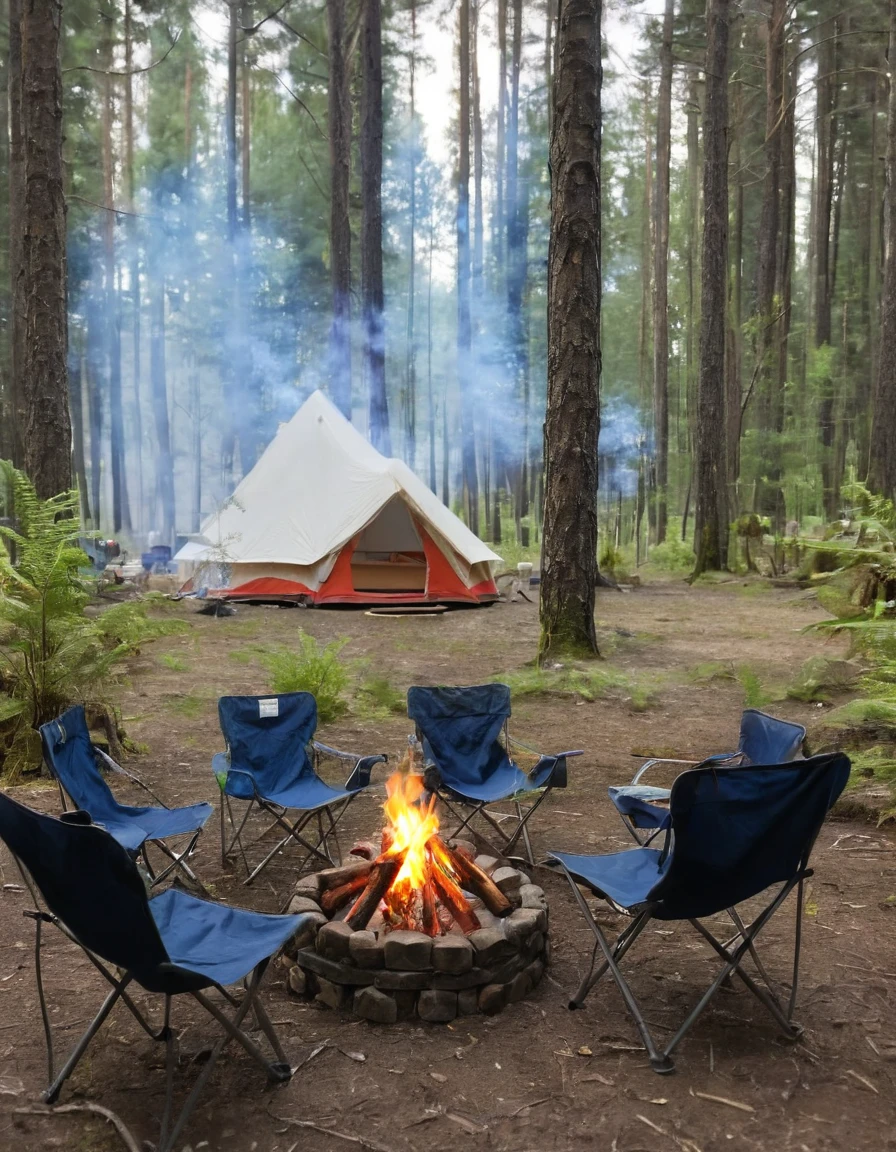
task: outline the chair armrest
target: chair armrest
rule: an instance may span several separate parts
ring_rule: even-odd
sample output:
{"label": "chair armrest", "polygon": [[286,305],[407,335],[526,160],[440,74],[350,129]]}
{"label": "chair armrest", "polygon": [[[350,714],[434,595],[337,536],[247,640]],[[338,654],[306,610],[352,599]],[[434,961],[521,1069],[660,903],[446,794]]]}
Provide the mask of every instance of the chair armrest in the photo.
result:
{"label": "chair armrest", "polygon": [[[640,767],[631,780],[631,785],[637,784],[644,773],[649,769],[658,764],[676,764],[691,767],[693,767],[704,762],[699,760],[689,760],[674,758],[670,758],[657,757],[648,760]],[[726,756],[730,754],[722,754]]]}
{"label": "chair armrest", "polygon": [[568,782],[567,763],[568,758],[583,755],[583,750],[573,750],[549,756],[542,756],[529,775],[538,788],[549,786],[559,788],[565,788]]}
{"label": "chair armrest", "polygon": [[377,754],[358,759],[352,772],[348,778],[345,785],[346,789],[350,791],[357,791],[368,786],[370,782],[371,770],[375,764],[388,762],[388,754]]}
{"label": "chair armrest", "polygon": [[103,750],[92,743],[91,747],[95,755],[100,758],[107,768],[116,773],[124,776],[144,790],[163,808],[169,809],[168,805],[163,802],[157,795],[141,778],[125,769]]}
{"label": "chair armrest", "polygon": [[[223,781],[218,777],[221,790],[223,792],[227,786],[231,777],[243,777],[248,780],[251,786],[251,790],[253,797],[258,795],[255,777],[249,772],[245,770],[232,767],[228,765]],[[213,770],[214,768],[214,761],[217,757],[213,758]]]}

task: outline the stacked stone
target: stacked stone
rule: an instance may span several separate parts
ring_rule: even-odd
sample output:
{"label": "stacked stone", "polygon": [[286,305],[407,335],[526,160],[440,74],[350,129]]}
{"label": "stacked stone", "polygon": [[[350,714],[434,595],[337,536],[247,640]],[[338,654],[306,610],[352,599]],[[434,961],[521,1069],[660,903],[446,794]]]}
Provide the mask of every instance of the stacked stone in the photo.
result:
{"label": "stacked stone", "polygon": [[476,912],[484,926],[467,936],[456,932],[433,939],[421,932],[401,930],[390,932],[354,931],[340,919],[328,920],[318,902],[325,885],[322,872],[299,879],[288,912],[309,914],[300,932],[285,947],[282,961],[288,969],[288,987],[294,994],[314,999],[332,1008],[348,1010],[369,1021],[386,1024],[414,1017],[430,1022],[449,1022],[458,1016],[499,1013],[507,1004],[522,1000],[539,983],[549,959],[548,912],[544,892],[522,872],[492,857],[478,856],[476,862],[515,905],[512,914],[499,921],[477,906]]}

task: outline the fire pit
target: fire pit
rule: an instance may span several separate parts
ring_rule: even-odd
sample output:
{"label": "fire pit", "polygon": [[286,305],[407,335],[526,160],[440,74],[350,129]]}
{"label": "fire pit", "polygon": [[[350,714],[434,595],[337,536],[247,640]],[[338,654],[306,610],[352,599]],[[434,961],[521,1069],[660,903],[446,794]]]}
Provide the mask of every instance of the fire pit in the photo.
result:
{"label": "fire pit", "polygon": [[381,1024],[415,1016],[430,1022],[449,1022],[459,1015],[498,1013],[506,1004],[523,999],[540,980],[549,957],[548,914],[544,893],[523,873],[496,857],[477,855],[473,845],[463,841],[444,842],[439,836],[434,796],[425,805],[422,776],[398,773],[387,782],[386,819],[379,849],[369,842],[352,848],[353,862],[300,878],[287,910],[312,913],[303,929],[284,950],[290,991]]}

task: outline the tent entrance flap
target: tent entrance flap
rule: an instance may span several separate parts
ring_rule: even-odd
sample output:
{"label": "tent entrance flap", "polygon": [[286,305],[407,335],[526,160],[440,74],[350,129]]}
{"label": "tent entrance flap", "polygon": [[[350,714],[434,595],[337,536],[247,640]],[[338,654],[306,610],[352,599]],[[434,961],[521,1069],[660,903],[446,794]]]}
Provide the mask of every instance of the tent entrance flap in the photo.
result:
{"label": "tent entrance flap", "polygon": [[356,592],[408,592],[425,593],[427,566],[422,542],[406,503],[397,495],[390,500],[360,534],[351,559],[352,586]]}

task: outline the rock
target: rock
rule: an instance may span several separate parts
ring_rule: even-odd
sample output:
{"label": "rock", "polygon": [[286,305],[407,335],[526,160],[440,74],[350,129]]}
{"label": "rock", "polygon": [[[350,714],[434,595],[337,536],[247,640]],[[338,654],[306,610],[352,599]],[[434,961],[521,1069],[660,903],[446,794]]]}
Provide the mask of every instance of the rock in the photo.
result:
{"label": "rock", "polygon": [[398,1017],[401,1020],[406,1020],[412,1018],[415,1014],[415,1010],[417,998],[417,992],[414,990],[404,990],[398,989],[391,993],[397,1005]]}
{"label": "rock", "polygon": [[299,878],[294,889],[294,895],[299,896],[306,896],[313,899],[320,895],[321,889],[321,884],[318,873],[314,873]]}
{"label": "rock", "polygon": [[349,941],[349,954],[353,963],[359,967],[367,969],[378,969],[384,967],[384,951],[383,944],[372,931],[354,931]]}
{"label": "rock", "polygon": [[545,939],[543,954],[545,966],[551,964],[552,950],[552,945],[550,937],[546,936]]}
{"label": "rock", "polygon": [[498,864],[498,858],[488,855],[480,855],[475,857],[474,863],[483,871],[490,874],[494,871]]}
{"label": "rock", "polygon": [[532,884],[530,877],[524,872],[520,870],[517,870],[520,878],[520,882],[521,886],[528,886]]}
{"label": "rock", "polygon": [[323,925],[318,932],[316,945],[318,953],[324,958],[338,961],[349,958],[350,941],[353,931],[350,926],[341,921],[332,921]]}
{"label": "rock", "polygon": [[478,1003],[480,1011],[487,1015],[493,1015],[499,1013],[506,1004],[507,990],[505,985],[495,984],[489,984],[481,989]]}
{"label": "rock", "polygon": [[324,978],[318,977],[318,991],[315,999],[333,1009],[342,1009],[350,991],[343,985],[334,983]]}
{"label": "rock", "polygon": [[520,891],[520,900],[522,908],[536,908],[547,909],[547,902],[543,889],[533,884],[526,884],[521,886]]}
{"label": "rock", "polygon": [[514,867],[502,867],[497,869],[491,874],[491,879],[501,891],[511,899],[518,897],[522,882],[520,874]]}
{"label": "rock", "polygon": [[420,1018],[428,1022],[449,1022],[455,1019],[457,1012],[457,994],[452,992],[429,989],[421,992],[417,1001],[417,1012]]}
{"label": "rock", "polygon": [[432,940],[422,932],[400,930],[387,934],[384,943],[385,964],[388,969],[407,971],[421,971],[431,967]]}
{"label": "rock", "polygon": [[513,946],[508,942],[500,931],[490,928],[482,928],[472,933],[468,938],[476,953],[476,962],[479,967],[491,967],[510,957],[514,951]]}
{"label": "rock", "polygon": [[536,960],[527,966],[525,970],[529,977],[531,987],[535,988],[541,980],[544,973],[545,965],[541,960]]}
{"label": "rock", "polygon": [[454,974],[459,974],[469,971],[473,966],[474,952],[473,947],[465,937],[454,935],[449,935],[436,940],[433,944],[431,958],[432,967],[437,971]]}
{"label": "rock", "polygon": [[539,917],[545,915],[544,910],[533,908],[519,908],[514,911],[504,920],[504,928],[506,939],[520,948],[534,935],[539,931]]}
{"label": "rock", "polygon": [[297,914],[305,912],[316,913],[321,913],[321,909],[316,900],[306,896],[297,896],[293,896],[287,908],[287,914]]}
{"label": "rock", "polygon": [[513,981],[508,985],[507,999],[508,1003],[515,1003],[524,999],[531,989],[531,979],[528,970],[524,969],[514,977]]}
{"label": "rock", "polygon": [[305,996],[308,990],[306,976],[304,972],[298,965],[294,965],[289,971],[287,979],[287,986],[289,991],[295,995],[300,996]]}
{"label": "rock", "polygon": [[372,1022],[384,1024],[391,1024],[396,1022],[398,1017],[398,1007],[393,997],[373,987],[367,987],[356,990],[353,999],[353,1010],[355,1014]]}
{"label": "rock", "polygon": [[491,981],[491,970],[486,970],[474,967],[464,973],[454,974],[442,972],[434,972],[430,975],[428,986],[435,989],[455,991],[481,986]]}
{"label": "rock", "polygon": [[391,990],[418,990],[430,987],[434,975],[428,970],[424,972],[404,971],[397,971],[387,969],[367,974],[374,977],[373,982],[376,987]]}
{"label": "rock", "polygon": [[311,948],[297,952],[297,960],[300,965],[336,983],[356,986],[373,984],[375,973],[370,970],[357,968],[349,965],[347,961],[336,961],[325,958]]}
{"label": "rock", "polygon": [[479,1011],[479,999],[480,993],[478,988],[470,988],[458,992],[457,999],[457,1012],[459,1016],[477,1015]]}
{"label": "rock", "polygon": [[304,919],[295,934],[283,949],[286,953],[294,956],[298,950],[306,948],[313,944],[320,928],[328,922],[323,913],[311,913],[304,914]]}

